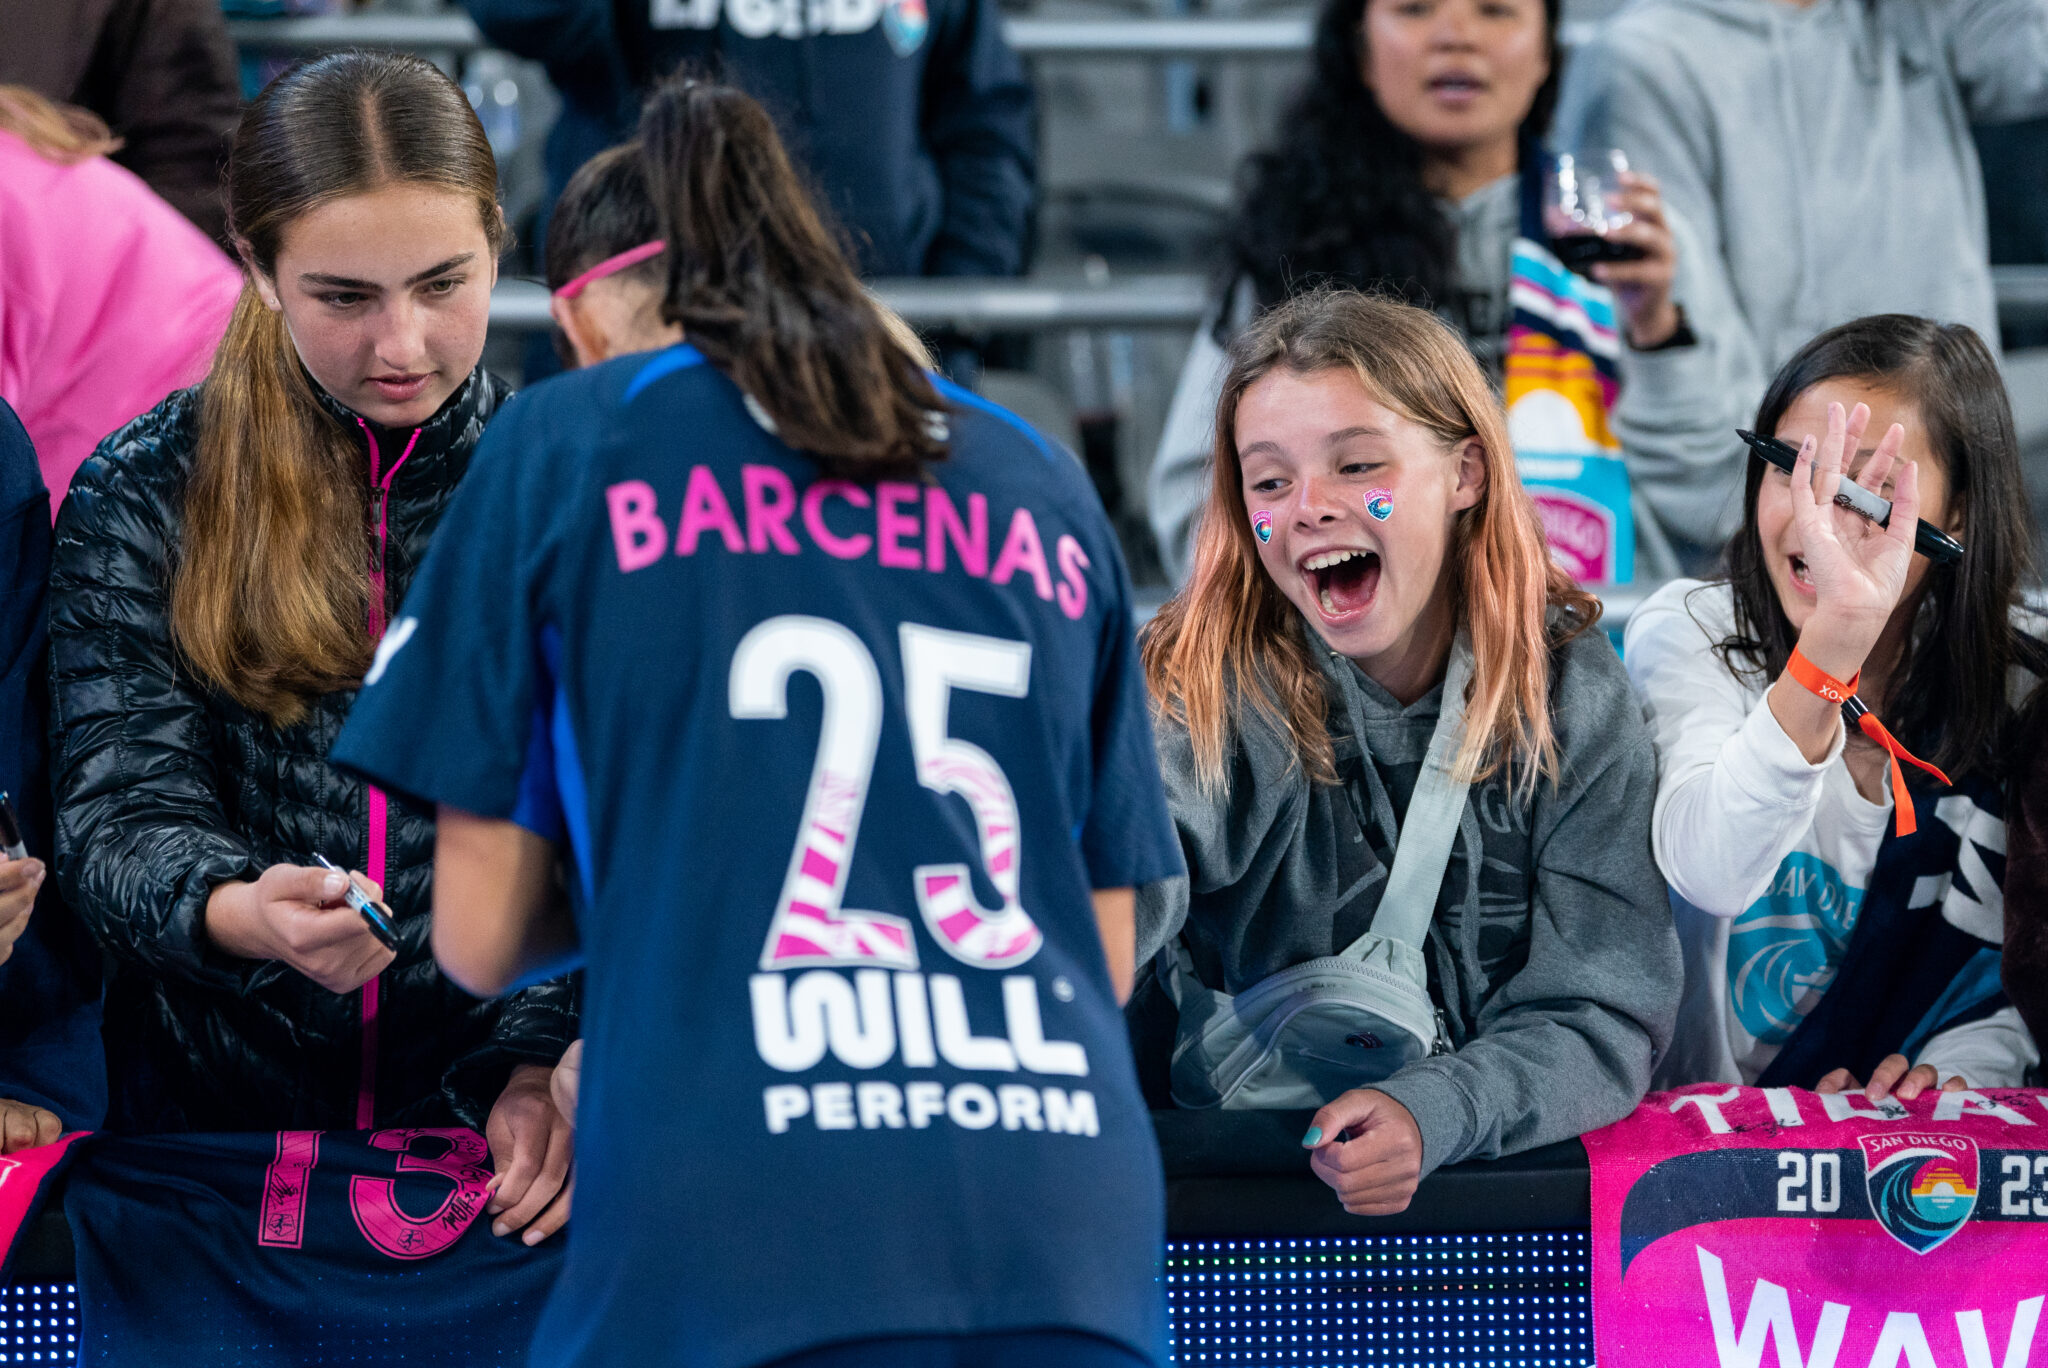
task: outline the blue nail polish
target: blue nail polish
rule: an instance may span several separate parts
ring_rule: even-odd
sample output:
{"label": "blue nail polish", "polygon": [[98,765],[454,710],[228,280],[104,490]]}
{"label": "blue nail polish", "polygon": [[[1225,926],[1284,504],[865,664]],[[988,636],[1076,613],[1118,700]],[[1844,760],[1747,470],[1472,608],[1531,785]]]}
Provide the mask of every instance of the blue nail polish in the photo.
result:
{"label": "blue nail polish", "polygon": [[1302,1144],[1304,1148],[1314,1148],[1322,1142],[1323,1136],[1322,1128],[1315,1126],[1311,1126],[1303,1137]]}

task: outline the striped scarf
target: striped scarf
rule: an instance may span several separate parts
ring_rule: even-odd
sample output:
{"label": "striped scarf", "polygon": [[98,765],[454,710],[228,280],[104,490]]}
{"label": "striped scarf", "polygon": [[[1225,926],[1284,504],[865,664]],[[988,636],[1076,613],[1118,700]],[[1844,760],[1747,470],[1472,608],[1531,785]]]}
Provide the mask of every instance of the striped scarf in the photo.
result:
{"label": "striped scarf", "polygon": [[1551,165],[1548,156],[1526,158],[1522,187],[1521,230],[1512,247],[1509,326],[1503,376],[1509,432],[1521,477],[1538,507],[1553,555],[1581,584],[1627,583],[1634,572],[1635,534],[1629,479],[1609,418],[1618,394],[1620,345],[1613,298],[1607,288],[1567,269],[1550,250],[1541,226],[1542,182]]}

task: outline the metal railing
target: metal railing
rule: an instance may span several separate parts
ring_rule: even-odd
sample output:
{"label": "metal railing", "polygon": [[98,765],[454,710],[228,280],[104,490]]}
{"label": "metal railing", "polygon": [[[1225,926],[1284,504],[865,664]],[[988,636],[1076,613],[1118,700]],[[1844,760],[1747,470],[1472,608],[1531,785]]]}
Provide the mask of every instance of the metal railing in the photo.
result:
{"label": "metal railing", "polygon": [[2000,321],[2007,325],[2048,321],[2048,265],[2007,265],[1991,267]]}
{"label": "metal railing", "polygon": [[[1079,281],[976,279],[894,279],[872,282],[877,296],[915,327],[973,332],[996,330],[1029,331],[1065,327],[1098,328],[1193,328],[1209,310],[1207,278],[1193,274],[1130,276],[1095,286]],[[491,326],[517,332],[549,327],[548,294],[544,286],[528,280],[502,280],[492,295],[490,316]]]}
{"label": "metal railing", "polygon": [[[1161,273],[1120,277],[1098,285],[1075,279],[995,279],[961,278],[888,279],[872,282],[878,296],[914,326],[971,332],[995,330],[1029,331],[1058,328],[1194,328],[1212,308],[1209,278],[1197,273]],[[2048,266],[1999,266],[1992,270],[2001,321],[2009,324],[2048,321]],[[492,295],[491,324],[515,331],[548,327],[546,290],[530,281],[507,280]]]}

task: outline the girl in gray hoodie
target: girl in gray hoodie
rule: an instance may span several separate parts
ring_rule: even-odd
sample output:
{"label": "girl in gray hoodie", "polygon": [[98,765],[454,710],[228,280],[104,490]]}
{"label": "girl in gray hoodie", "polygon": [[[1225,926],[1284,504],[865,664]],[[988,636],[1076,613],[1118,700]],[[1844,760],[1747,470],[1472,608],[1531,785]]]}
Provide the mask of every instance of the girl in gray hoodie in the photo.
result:
{"label": "girl in gray hoodie", "polygon": [[1681,982],[1676,938],[1649,845],[1655,750],[1618,658],[1594,624],[1599,607],[1549,559],[1534,504],[1517,479],[1502,409],[1457,333],[1425,310],[1352,292],[1317,290],[1276,306],[1235,341],[1216,412],[1213,473],[1188,585],[1160,611],[1142,643],[1164,776],[1190,875],[1140,891],[1140,958],[1182,939],[1188,968],[1205,986],[1235,994],[1285,969],[1339,952],[1372,927],[1440,711],[1454,649],[1471,669],[1453,772],[1471,777],[1422,956],[1449,1047],[1372,1084],[1327,1097],[1305,1139],[1315,1170],[1357,1214],[1403,1210],[1425,1171],[1470,1157],[1493,1157],[1570,1137],[1624,1116],[1646,1091],[1653,1059],[1669,1041]]}
{"label": "girl in gray hoodie", "polygon": [[1968,127],[2048,114],[2048,0],[1634,0],[1571,56],[1554,127],[1560,147],[1616,147],[1661,182],[1679,261],[1677,289],[1698,345],[1643,355],[1613,415],[1637,492],[1696,565],[1717,551],[1739,524],[1746,457],[1732,430],[1754,414],[1768,378],[1817,332],[1865,315],[1901,312],[1969,326],[1996,350],[1998,336],[1979,163]]}

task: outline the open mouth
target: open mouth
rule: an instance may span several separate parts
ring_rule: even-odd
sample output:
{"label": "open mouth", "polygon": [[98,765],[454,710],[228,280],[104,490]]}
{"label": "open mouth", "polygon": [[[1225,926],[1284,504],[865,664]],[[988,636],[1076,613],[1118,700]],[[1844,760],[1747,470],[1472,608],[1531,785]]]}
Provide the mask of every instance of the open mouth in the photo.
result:
{"label": "open mouth", "polygon": [[1355,616],[1370,607],[1376,595],[1382,567],[1378,553],[1361,550],[1337,550],[1310,556],[1301,567],[1314,583],[1317,603],[1324,617],[1333,621]]}
{"label": "open mouth", "polygon": [[1791,577],[1795,585],[1802,590],[1809,593],[1815,592],[1815,587],[1806,560],[1801,556],[1795,555],[1790,558],[1790,567]]}

